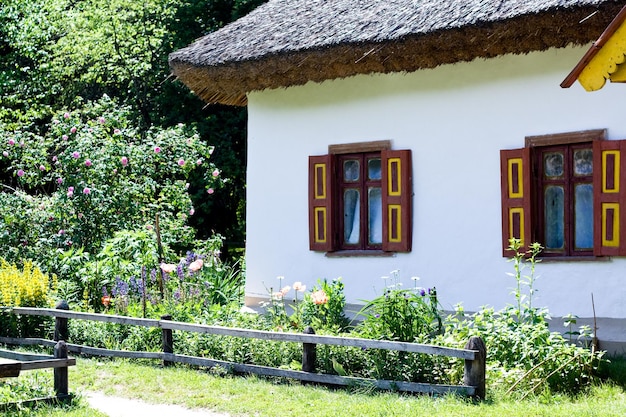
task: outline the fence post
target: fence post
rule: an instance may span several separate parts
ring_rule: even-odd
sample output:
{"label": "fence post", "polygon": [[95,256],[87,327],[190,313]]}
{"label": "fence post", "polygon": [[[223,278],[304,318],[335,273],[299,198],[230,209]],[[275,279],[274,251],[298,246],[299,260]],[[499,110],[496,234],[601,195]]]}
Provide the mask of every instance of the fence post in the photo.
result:
{"label": "fence post", "polygon": [[[316,344],[310,343],[303,343],[302,371],[306,372],[315,373],[316,371]],[[303,333],[308,334],[315,334],[314,328],[308,326],[304,329]]]}
{"label": "fence post", "polygon": [[465,346],[465,349],[478,351],[477,352],[474,360],[465,360],[464,378],[463,379],[464,385],[476,387],[474,397],[480,399],[485,399],[486,391],[486,347],[482,339],[476,336],[472,336]]}
{"label": "fence post", "polygon": [[[55,317],[54,341],[69,341],[68,318]],[[66,300],[61,300],[55,305],[55,309],[70,311],[69,305]]]}
{"label": "fence post", "polygon": [[[164,353],[173,353],[173,333],[171,329],[162,329],[162,348]],[[163,315],[160,320],[169,321],[172,319],[172,315]],[[163,360],[163,366],[169,366],[174,365],[172,361]]]}
{"label": "fence post", "polygon": [[[67,397],[69,393],[68,384],[68,367],[64,366],[66,367],[54,368],[54,388],[57,398]],[[61,340],[57,342],[54,348],[54,359],[68,359],[68,350],[66,342]]]}

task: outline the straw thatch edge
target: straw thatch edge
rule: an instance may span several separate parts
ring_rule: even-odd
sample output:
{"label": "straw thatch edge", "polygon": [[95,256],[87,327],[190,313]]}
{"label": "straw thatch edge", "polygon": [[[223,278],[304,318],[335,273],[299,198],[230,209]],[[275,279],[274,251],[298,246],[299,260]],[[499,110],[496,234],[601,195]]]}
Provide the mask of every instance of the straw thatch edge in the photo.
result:
{"label": "straw thatch edge", "polygon": [[247,105],[247,92],[306,84],[309,81],[318,82],[360,74],[406,72],[459,62],[508,54],[521,54],[553,48],[560,48],[572,44],[581,45],[595,40],[619,12],[624,4],[606,3],[596,7],[589,6],[566,9],[557,9],[539,13],[526,15],[506,20],[409,36],[399,40],[373,43],[345,43],[323,48],[268,55],[252,60],[233,61],[213,66],[194,66],[179,55],[170,58],[171,72],[207,103],[217,103],[240,106]]}

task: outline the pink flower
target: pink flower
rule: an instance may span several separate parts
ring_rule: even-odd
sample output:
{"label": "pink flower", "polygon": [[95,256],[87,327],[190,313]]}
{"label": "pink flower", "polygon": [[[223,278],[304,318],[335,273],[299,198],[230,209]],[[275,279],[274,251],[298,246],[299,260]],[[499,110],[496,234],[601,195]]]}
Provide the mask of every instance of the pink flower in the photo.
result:
{"label": "pink flower", "polygon": [[283,297],[291,290],[291,288],[290,286],[286,286],[284,287],[280,290],[280,294],[281,293]]}
{"label": "pink flower", "polygon": [[55,162],[59,159],[58,158],[56,155],[52,157],[52,161]]}
{"label": "pink flower", "polygon": [[59,183],[59,185],[63,183],[63,179],[61,178],[57,178],[57,179],[56,181],[58,185]]}
{"label": "pink flower", "polygon": [[[73,191],[72,189],[68,189],[67,193],[67,197],[70,198],[73,196]],[[74,187],[69,187],[72,188]]]}
{"label": "pink flower", "polygon": [[212,173],[213,176],[215,177],[219,176],[220,173],[218,169],[215,169]]}
{"label": "pink flower", "polygon": [[72,157],[76,159],[80,158],[80,153],[78,151],[75,151],[72,153]]}
{"label": "pink flower", "polygon": [[122,133],[121,132],[120,130],[116,128],[113,133],[114,135],[118,135]]}
{"label": "pink flower", "polygon": [[84,217],[83,213],[78,213],[78,215],[77,215],[79,219],[82,219]]}
{"label": "pink flower", "polygon": [[118,172],[116,168],[114,170],[113,168],[113,173],[116,174],[118,173],[116,172]]}
{"label": "pink flower", "polygon": [[61,122],[57,119],[54,119],[53,122],[55,125],[60,123]]}
{"label": "pink flower", "polygon": [[126,156],[122,156],[124,157],[121,157],[121,163],[125,168],[128,164],[128,158]]}
{"label": "pink flower", "polygon": [[8,142],[9,145],[13,145],[15,144],[15,140],[13,139],[9,139]]}
{"label": "pink flower", "polygon": [[69,119],[70,117],[70,113],[66,112],[63,117],[66,119]]}
{"label": "pink flower", "polygon": [[180,160],[179,158],[178,165],[182,167],[183,166],[185,165],[185,160],[181,158]]}
{"label": "pink flower", "polygon": [[8,157],[9,155],[10,154],[6,151],[4,151],[3,154],[3,156]]}
{"label": "pink flower", "polygon": [[83,189],[83,193],[87,195],[91,193],[91,192],[90,188],[86,187]]}
{"label": "pink flower", "polygon": [[105,123],[105,118],[101,116],[100,118],[99,116],[98,122],[101,124]]}
{"label": "pink flower", "polygon": [[195,211],[192,207],[189,212],[189,215],[192,216],[195,212]]}
{"label": "pink flower", "polygon": [[24,147],[25,143],[24,145],[24,141],[21,141],[19,144],[20,147]]}
{"label": "pink flower", "polygon": [[45,171],[46,169],[44,165],[40,165],[39,167],[40,171]]}
{"label": "pink flower", "polygon": [[62,229],[58,231],[58,234],[61,235],[65,234],[65,231]]}
{"label": "pink flower", "polygon": [[88,128],[88,133],[93,133],[93,128]]}
{"label": "pink flower", "polygon": [[154,152],[158,154],[159,153],[161,152],[161,148],[158,146],[157,146],[154,148]]}
{"label": "pink flower", "polygon": [[189,266],[189,269],[194,272],[198,271],[199,270],[203,267],[203,260],[201,259],[197,259],[197,260],[192,262]]}
{"label": "pink flower", "polygon": [[208,194],[212,194],[214,193],[214,189],[213,188],[209,188],[207,191]]}
{"label": "pink flower", "polygon": [[75,127],[73,127],[70,129],[70,133],[74,134],[75,132],[76,134],[77,128]]}
{"label": "pink flower", "polygon": [[160,267],[164,272],[169,273],[176,271],[177,265],[173,264],[162,263],[161,262]]}
{"label": "pink flower", "polygon": [[66,135],[62,135],[62,140],[67,141],[68,140],[68,136]]}
{"label": "pink flower", "polygon": [[17,172],[18,177],[21,177],[25,175],[25,172],[21,169],[20,168]]}
{"label": "pink flower", "polygon": [[73,186],[69,186],[71,187],[68,187],[68,191],[73,192],[74,191],[74,187]]}
{"label": "pink flower", "polygon": [[85,165],[88,167],[92,166],[92,163],[90,159],[86,159],[88,160],[85,160]]}
{"label": "pink flower", "polygon": [[196,163],[197,165],[201,165],[203,163],[202,159],[198,159]]}
{"label": "pink flower", "polygon": [[293,289],[298,292],[304,292],[306,289],[306,285],[304,285],[300,282],[295,282],[293,285]]}
{"label": "pink flower", "polygon": [[328,297],[326,293],[322,290],[314,291],[311,295],[312,301],[317,305],[326,304],[328,301]]}

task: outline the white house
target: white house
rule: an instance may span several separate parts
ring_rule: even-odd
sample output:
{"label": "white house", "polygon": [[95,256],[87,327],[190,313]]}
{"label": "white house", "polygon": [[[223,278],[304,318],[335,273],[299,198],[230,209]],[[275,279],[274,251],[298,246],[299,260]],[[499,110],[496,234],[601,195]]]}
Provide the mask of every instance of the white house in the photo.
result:
{"label": "white house", "polygon": [[299,280],[312,287],[319,278],[343,278],[348,303],[358,303],[381,294],[386,276],[396,269],[405,285],[412,285],[411,277],[419,275],[421,287],[436,287],[443,307],[450,310],[459,302],[469,311],[488,305],[498,309],[513,301],[511,290],[515,284],[505,248],[511,236],[544,245],[533,304],[548,307],[554,317],[573,313],[591,324],[595,315],[600,348],[623,352],[618,342],[626,342],[626,189],[626,120],[621,104],[626,91],[615,85],[590,94],[578,85],[566,90],[559,85],[626,3],[606,0],[332,0],[271,0],[248,15],[170,55],[171,72],[208,103],[248,106],[246,287],[247,303],[254,304],[279,285],[275,277],[284,275],[286,284]]}

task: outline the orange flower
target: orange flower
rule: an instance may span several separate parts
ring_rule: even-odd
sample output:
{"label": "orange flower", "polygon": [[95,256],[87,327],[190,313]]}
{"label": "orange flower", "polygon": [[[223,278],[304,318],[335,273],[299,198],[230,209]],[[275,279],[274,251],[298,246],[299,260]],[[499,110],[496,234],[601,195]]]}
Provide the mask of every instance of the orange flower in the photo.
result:
{"label": "orange flower", "polygon": [[110,296],[103,296],[101,299],[102,303],[105,307],[109,307],[111,303],[112,299]]}

